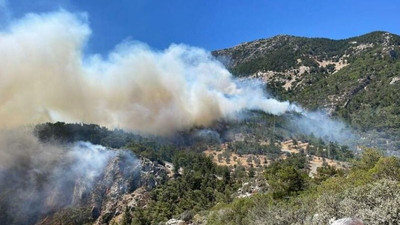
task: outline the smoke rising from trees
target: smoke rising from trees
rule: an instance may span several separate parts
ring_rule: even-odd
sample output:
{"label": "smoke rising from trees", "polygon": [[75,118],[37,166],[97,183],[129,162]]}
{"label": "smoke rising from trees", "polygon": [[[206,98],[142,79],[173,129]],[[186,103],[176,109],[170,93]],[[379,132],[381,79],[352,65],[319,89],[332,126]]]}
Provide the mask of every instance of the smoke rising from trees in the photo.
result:
{"label": "smoke rising from trees", "polygon": [[101,181],[107,166],[115,159],[118,158],[120,163],[124,163],[123,168],[132,169],[128,171],[130,174],[134,170],[140,171],[140,162],[131,152],[119,150],[111,150],[99,145],[94,145],[87,142],[79,142],[72,144],[62,145],[58,145],[50,143],[42,143],[27,130],[13,129],[15,130],[0,131],[0,188],[1,192],[0,201],[0,207],[2,210],[0,217],[0,221],[7,221],[13,224],[29,224],[36,220],[41,216],[69,206],[78,206],[87,200],[98,182]]}
{"label": "smoke rising from trees", "polygon": [[[322,114],[309,113],[286,101],[282,102],[271,97],[266,94],[262,83],[255,80],[242,80],[234,79],[231,73],[207,51],[199,48],[173,44],[164,51],[154,50],[143,44],[134,42],[122,42],[106,58],[99,55],[84,55],[84,49],[91,32],[86,15],[74,14],[64,11],[43,14],[28,14],[22,19],[11,22],[7,28],[0,33],[0,127],[15,127],[28,124],[59,121],[92,123],[139,132],[143,134],[166,135],[195,126],[207,126],[219,119],[237,118],[238,114],[245,110],[260,110],[277,116],[290,111],[297,111],[309,118]],[[341,123],[331,120],[326,116],[319,116],[319,120],[324,119],[322,123],[294,121],[304,128],[304,132],[323,137],[337,130],[331,127],[343,127]]]}
{"label": "smoke rising from trees", "polygon": [[283,114],[289,107],[289,103],[265,97],[262,86],[256,82],[242,82],[235,80],[225,67],[204,50],[183,45],[172,45],[164,51],[153,50],[143,44],[127,42],[121,44],[105,58],[98,55],[84,56],[83,51],[91,31],[84,16],[72,14],[64,11],[47,14],[31,14],[20,20],[11,23],[8,28],[0,33],[0,125],[10,127],[48,121],[57,121],[97,123],[111,127],[118,127],[150,134],[164,134],[193,126],[206,126],[218,119],[232,116],[236,113],[246,109],[259,109],[274,114]]}

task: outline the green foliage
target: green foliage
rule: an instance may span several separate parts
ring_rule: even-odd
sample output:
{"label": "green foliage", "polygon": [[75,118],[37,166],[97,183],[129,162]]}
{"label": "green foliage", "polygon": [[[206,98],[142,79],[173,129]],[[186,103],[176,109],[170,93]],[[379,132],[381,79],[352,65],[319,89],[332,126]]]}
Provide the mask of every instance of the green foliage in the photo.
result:
{"label": "green foliage", "polygon": [[[278,158],[282,153],[279,146],[275,144],[276,142],[291,139],[307,142],[311,145],[310,146],[306,153],[326,158],[339,160],[342,161],[350,161],[354,156],[353,152],[346,146],[342,146],[334,142],[327,143],[320,138],[317,138],[313,135],[304,135],[299,128],[290,123],[288,118],[284,116],[276,116],[270,115],[257,111],[248,112],[248,117],[239,121],[232,121],[230,124],[230,131],[241,134],[245,134],[247,138],[243,141],[236,141],[228,144],[228,151],[240,154],[261,154],[266,155],[271,159]],[[267,140],[269,141],[269,145],[261,145],[260,142]]]}
{"label": "green foliage", "polygon": [[50,142],[54,141],[62,143],[70,143],[78,141],[85,141],[113,148],[119,148],[123,147],[130,150],[139,156],[145,157],[153,161],[158,161],[161,163],[167,161],[171,162],[174,155],[182,149],[176,145],[161,142],[156,139],[146,138],[120,130],[112,130],[92,124],[71,124],[60,122],[55,123],[46,123],[37,125],[34,130],[34,134],[43,142]]}
{"label": "green foliage", "polygon": [[400,59],[397,57],[393,58],[382,46],[377,45],[367,51],[353,57],[350,64],[339,71],[328,76],[321,75],[317,73],[307,74],[303,80],[303,85],[297,87],[287,99],[301,103],[304,106],[311,109],[315,109],[332,102],[330,99],[336,98],[334,115],[342,118],[354,128],[362,132],[369,132],[372,130],[377,130],[377,135],[369,137],[365,141],[376,140],[381,137],[391,142],[388,145],[385,141],[375,143],[375,146],[386,148],[390,146],[394,149],[398,149],[399,143],[398,139],[400,132],[400,93],[398,90],[399,82],[391,83],[398,75],[400,71]]}
{"label": "green foliage", "polygon": [[376,163],[374,167],[369,171],[374,178],[377,179],[384,179],[382,178],[393,180],[400,180],[400,161],[398,158],[394,157],[389,157],[385,158],[380,158]]}
{"label": "green foliage", "polygon": [[374,149],[370,148],[365,148],[363,151],[362,157],[354,163],[354,169],[368,170],[373,168],[376,164],[383,156],[384,155],[380,152]]}
{"label": "green foliage", "polygon": [[192,211],[196,212],[210,208],[218,202],[231,202],[231,197],[229,193],[236,189],[235,185],[231,179],[229,170],[224,167],[218,167],[212,163],[211,159],[201,154],[193,153],[179,152],[173,157],[173,161],[175,168],[184,170],[182,176],[176,171],[176,177],[167,181],[165,184],[159,185],[156,189],[151,192],[151,202],[148,208],[135,211],[133,220],[138,224],[155,224],[164,221],[188,211]]}
{"label": "green foliage", "polygon": [[54,141],[64,143],[70,143],[80,141],[87,141],[92,143],[101,145],[113,148],[119,148],[125,146],[128,142],[143,140],[140,136],[125,132],[121,130],[109,130],[104,127],[100,127],[99,125],[91,124],[70,124],[62,122],[57,122],[55,123],[48,123],[36,125],[34,129],[34,133],[41,141],[45,142]]}
{"label": "green foliage", "polygon": [[90,224],[94,222],[94,220],[91,216],[91,211],[89,208],[77,207],[70,207],[62,210],[54,214],[53,218],[52,219],[53,224],[69,225],[82,224]]}
{"label": "green foliage", "polygon": [[309,170],[305,167],[306,163],[306,160],[304,156],[295,155],[297,156],[290,156],[285,160],[279,160],[273,163],[266,168],[265,173],[265,177],[268,183],[274,198],[280,199],[298,194],[301,191],[306,187],[307,183],[308,176],[307,171]]}
{"label": "green foliage", "polygon": [[308,154],[326,158],[331,159],[333,159],[341,161],[348,161],[354,158],[354,153],[346,146],[341,146],[337,143],[333,142],[329,142],[327,145],[321,138],[317,139],[312,137],[310,137],[306,139],[310,145],[309,146],[307,150]]}
{"label": "green foliage", "polygon": [[[248,224],[245,219],[248,213],[249,209],[250,209],[255,206],[254,205],[254,201],[250,199],[235,199],[232,203],[228,205],[226,204],[221,204],[215,207],[215,212],[212,212],[207,219],[207,225],[244,225]],[[220,211],[224,211],[221,215]]]}
{"label": "green foliage", "polygon": [[[343,119],[367,138],[360,141],[359,145],[372,146],[397,152],[400,146],[400,94],[399,90],[400,81],[395,82],[400,73],[400,51],[398,47],[400,42],[400,36],[379,31],[370,33],[357,37],[341,40],[332,40],[320,38],[307,38],[288,36],[279,36],[268,39],[264,39],[242,44],[233,48],[213,52],[217,56],[226,56],[231,59],[229,68],[235,76],[245,76],[252,75],[257,72],[275,71],[275,75],[268,83],[268,91],[279,99],[300,103],[304,107],[312,110],[332,106],[334,116]],[[288,90],[283,88],[284,80],[289,78],[287,73],[296,74],[300,66],[308,66],[310,70],[299,77]],[[339,70],[331,63],[324,67],[320,66],[317,61],[326,60],[338,63],[339,58],[350,64]],[[370,140],[377,140],[373,144]]]}
{"label": "green foliage", "polygon": [[[317,68],[318,64],[309,57],[315,56],[321,60],[338,55],[343,54],[350,44],[347,40],[342,40],[338,41],[321,38],[306,38],[290,36],[277,36],[270,39],[257,40],[257,45],[250,44],[244,44],[236,48],[219,51],[212,53],[217,56],[222,55],[229,55],[232,60],[237,63],[231,69],[233,73],[239,76],[245,76],[260,71],[267,71],[269,70],[281,72],[293,68],[298,68],[298,64],[297,59],[301,59],[304,65]],[[259,48],[262,50],[255,51],[254,47]]]}
{"label": "green foliage", "polygon": [[255,174],[255,171],[253,167],[250,167],[249,169],[249,173],[248,174],[249,178],[254,178]]}
{"label": "green foliage", "polygon": [[[298,187],[296,183],[287,182],[282,184],[286,177],[296,180],[296,175],[301,168],[302,163],[298,163],[293,166],[288,165],[272,164],[265,174],[281,181],[275,182],[271,178],[267,182],[272,184],[272,189],[269,193],[253,196],[245,200],[236,200],[231,203],[214,207],[208,214],[207,218],[208,224],[308,224],[328,224],[332,218],[356,217],[369,224],[396,224],[400,220],[397,206],[400,202],[400,188],[399,181],[400,159],[393,157],[386,157],[374,149],[368,149],[363,152],[363,156],[356,162],[356,166],[345,174],[329,166],[325,166],[319,169],[316,176],[313,180],[315,184],[304,187],[302,191],[297,191],[297,196],[286,192],[288,198],[276,198],[274,186],[278,184],[279,190],[290,190],[288,186]],[[241,208],[234,205],[238,203],[244,204]],[[291,160],[295,162],[300,159]]]}
{"label": "green foliage", "polygon": [[163,164],[163,161],[167,161],[171,162],[173,158],[173,156],[181,150],[181,149],[173,145],[165,144],[161,144],[154,141],[132,141],[127,144],[126,147],[128,149],[135,153],[135,154],[149,159],[153,161],[158,161]]}
{"label": "green foliage", "polygon": [[285,166],[279,168],[267,170],[266,174],[266,178],[273,192],[273,196],[276,198],[281,198],[289,196],[296,194],[303,189],[305,185],[304,182],[304,175],[300,171],[296,169],[292,166]]}
{"label": "green foliage", "polygon": [[332,177],[337,176],[342,176],[344,175],[344,171],[340,169],[336,169],[335,167],[327,165],[323,165],[322,167],[317,168],[317,173],[314,177],[315,182],[320,183]]}

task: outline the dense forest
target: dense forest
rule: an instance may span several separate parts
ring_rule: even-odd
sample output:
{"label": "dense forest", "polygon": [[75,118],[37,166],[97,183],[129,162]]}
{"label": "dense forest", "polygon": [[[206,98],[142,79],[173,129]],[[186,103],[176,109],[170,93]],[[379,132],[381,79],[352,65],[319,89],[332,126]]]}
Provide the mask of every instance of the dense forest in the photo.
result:
{"label": "dense forest", "polygon": [[[365,149],[362,154],[354,159],[348,158],[353,166],[349,169],[339,169],[326,164],[318,169],[316,174],[312,178],[308,175],[310,170],[307,156],[301,153],[288,155],[286,159],[278,158],[260,171],[256,171],[242,167],[231,168],[215,165],[210,159],[199,152],[188,151],[186,147],[162,143],[146,138],[140,139],[129,134],[118,131],[112,131],[93,125],[56,123],[37,126],[36,131],[42,139],[48,131],[45,127],[53,130],[58,127],[57,139],[54,136],[50,139],[73,140],[66,131],[75,126],[75,135],[82,132],[89,135],[80,135],[76,140],[88,140],[94,138],[102,143],[106,140],[118,140],[117,136],[125,137],[124,147],[141,156],[148,157],[161,163],[168,161],[172,162],[175,168],[173,178],[168,179],[151,191],[147,207],[127,208],[123,214],[123,219],[120,224],[156,224],[175,218],[184,221],[191,221],[195,224],[253,224],[262,222],[262,224],[325,224],[333,218],[339,218],[351,215],[355,216],[370,224],[379,224],[374,221],[395,221],[399,220],[396,207],[390,207],[400,202],[400,190],[398,185],[400,170],[400,160],[395,157],[388,157],[373,149]],[[258,179],[264,181],[267,185],[265,190],[248,198],[236,198],[235,193],[242,187],[244,183],[253,182]],[[82,209],[68,212],[73,218],[84,221],[85,217],[73,216],[83,213]],[[235,151],[241,151],[242,145],[240,142],[231,147]],[[261,148],[260,153],[275,151]],[[94,137],[101,133],[105,134],[100,137]],[[110,146],[115,142],[111,141]]]}
{"label": "dense forest", "polygon": [[[175,218],[185,221],[205,220],[209,224],[225,223],[223,218],[215,217],[221,213],[213,213],[231,207],[235,210],[253,210],[254,205],[253,197],[246,200],[237,198],[238,192],[246,183],[261,182],[265,188],[255,198],[270,199],[271,203],[282,204],[289,199],[296,198],[315,189],[326,181],[335,177],[343,177],[352,172],[325,165],[319,169],[315,177],[311,178],[308,175],[310,171],[308,158],[304,152],[299,154],[288,154],[285,160],[279,157],[282,153],[277,146],[266,146],[246,141],[228,141],[229,152],[241,154],[253,154],[266,155],[273,160],[268,166],[260,169],[248,168],[239,165],[234,167],[216,165],[211,158],[204,155],[201,150],[194,150],[186,144],[174,140],[158,139],[154,137],[144,137],[119,130],[112,130],[96,125],[56,123],[38,124],[34,130],[35,135],[43,142],[57,142],[63,144],[79,141],[88,141],[117,149],[119,148],[126,149],[141,157],[147,158],[161,165],[171,162],[173,166],[173,176],[162,183],[149,192],[149,199],[145,208],[140,207],[126,208],[121,224],[156,224]],[[317,150],[322,148],[331,149],[331,158],[348,161],[352,161],[354,155],[345,146],[341,146],[334,143],[326,143],[320,139],[308,136],[308,140],[314,145],[309,150],[311,154],[329,158],[326,152]],[[86,221],[88,218],[80,215],[90,209],[79,209],[62,211],[56,214],[56,219],[71,216],[77,221]],[[197,138],[189,138],[189,136],[197,134],[189,132],[183,136],[187,139],[194,139],[198,142],[191,142],[195,146],[201,143],[210,146],[217,146],[214,140],[202,141]],[[245,221],[247,213],[234,211],[235,216],[228,218],[236,221],[230,224],[237,224],[237,220]],[[249,123],[249,119],[241,122],[243,126],[255,126],[256,122]],[[239,126],[238,120],[234,126],[236,131]],[[369,154],[379,154],[370,150]],[[236,208],[238,204],[245,208]]]}

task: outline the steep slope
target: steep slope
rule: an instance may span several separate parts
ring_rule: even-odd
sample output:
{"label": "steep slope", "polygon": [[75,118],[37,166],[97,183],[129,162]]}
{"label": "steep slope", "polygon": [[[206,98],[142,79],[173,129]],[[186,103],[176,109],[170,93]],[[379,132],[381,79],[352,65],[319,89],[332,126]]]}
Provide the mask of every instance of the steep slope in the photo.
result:
{"label": "steep slope", "polygon": [[110,224],[117,223],[122,219],[123,213],[127,210],[132,210],[138,207],[144,207],[148,202],[150,198],[149,193],[156,185],[166,179],[167,175],[167,171],[164,166],[153,162],[145,158],[140,158],[140,164],[132,165],[123,157],[118,157],[111,160],[107,166],[102,176],[97,179],[93,190],[86,188],[88,187],[81,186],[80,182],[76,182],[74,188],[75,190],[71,206],[60,210],[53,214],[46,217],[37,223],[41,225],[60,224],[78,224],[83,222],[95,224]]}
{"label": "steep slope", "polygon": [[[283,35],[241,44],[232,48],[214,51],[213,55],[222,60],[236,76],[258,78],[268,83],[269,91],[281,98],[297,102],[309,109],[324,109],[329,111],[332,115],[341,117],[351,124],[354,128],[375,136],[371,130],[378,133],[385,132],[386,138],[394,139],[400,135],[400,95],[398,91],[400,86],[400,36],[384,32],[373,32],[368,34],[343,40],[333,40],[321,38],[306,38]],[[391,147],[399,145],[396,143],[391,143]]]}

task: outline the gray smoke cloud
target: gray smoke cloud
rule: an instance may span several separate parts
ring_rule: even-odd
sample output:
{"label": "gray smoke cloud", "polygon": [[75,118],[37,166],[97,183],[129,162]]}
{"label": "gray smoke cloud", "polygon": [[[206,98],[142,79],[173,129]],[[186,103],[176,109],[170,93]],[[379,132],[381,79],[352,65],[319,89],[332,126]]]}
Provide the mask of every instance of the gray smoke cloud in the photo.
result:
{"label": "gray smoke cloud", "polygon": [[300,112],[308,118],[320,117],[318,123],[310,123],[305,120],[295,121],[307,133],[311,132],[318,136],[332,135],[332,133],[342,134],[342,123],[334,121],[320,113],[307,112],[287,101],[282,102],[266,95],[262,83],[256,80],[235,80],[230,72],[208,52],[202,49],[183,45],[172,45],[164,51],[153,50],[141,43],[125,42],[119,45],[106,57],[98,55],[84,55],[83,50],[91,32],[85,14],[74,14],[64,11],[42,14],[29,14],[19,20],[12,22],[7,28],[0,32],[0,127],[12,127],[43,122],[56,121],[95,123],[113,128],[117,127],[146,134],[166,135],[195,126],[207,126],[221,118],[236,118],[243,110],[260,110],[277,116],[290,111]]}
{"label": "gray smoke cloud", "polygon": [[128,42],[120,44],[105,58],[98,55],[83,56],[84,46],[91,32],[85,16],[60,11],[46,14],[30,14],[19,20],[12,23],[0,33],[0,126],[11,127],[28,124],[50,121],[83,122],[100,124],[111,127],[118,127],[144,133],[161,135],[193,126],[206,126],[219,118],[228,118],[245,109],[258,109],[277,115],[282,114],[290,108],[290,104],[265,97],[261,84],[257,82],[246,82],[235,80],[225,67],[205,50],[184,45],[172,45],[164,51],[155,51],[143,44]]}
{"label": "gray smoke cloud", "polygon": [[295,126],[303,133],[309,135],[313,135],[316,137],[321,138],[325,141],[330,142],[337,142],[343,145],[346,145],[351,147],[355,147],[358,137],[356,133],[344,122],[339,120],[332,119],[326,112],[322,111],[307,111],[297,107],[297,112],[301,115],[297,116],[292,116],[289,121]]}
{"label": "gray smoke cloud", "polygon": [[97,183],[102,177],[111,161],[122,156],[126,159],[124,163],[129,164],[127,168],[135,168],[140,166],[140,161],[131,153],[127,151],[118,150],[110,150],[102,146],[96,145],[86,142],[80,142],[64,146],[60,146],[53,144],[39,142],[28,130],[25,131],[15,130],[0,131],[0,221],[10,224],[31,224],[36,221],[39,217],[63,208],[69,206],[76,206],[84,202],[86,195],[90,195]]}

